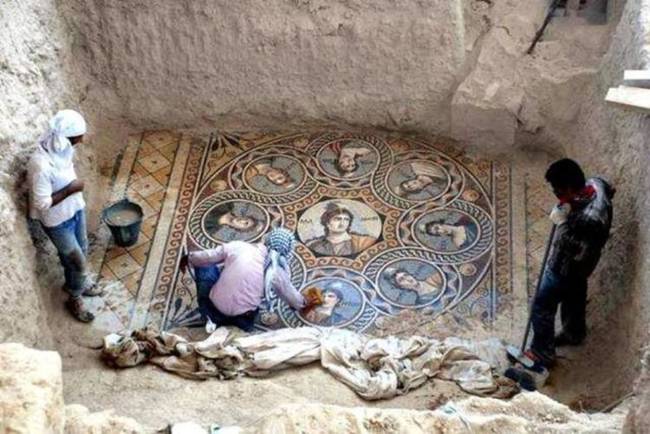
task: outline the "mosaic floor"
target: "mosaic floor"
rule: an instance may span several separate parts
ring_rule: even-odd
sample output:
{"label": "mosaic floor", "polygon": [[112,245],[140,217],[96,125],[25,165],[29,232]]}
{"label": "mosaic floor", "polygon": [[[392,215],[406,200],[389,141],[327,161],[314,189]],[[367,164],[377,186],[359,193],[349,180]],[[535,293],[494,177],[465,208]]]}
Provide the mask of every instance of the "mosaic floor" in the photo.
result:
{"label": "mosaic floor", "polygon": [[[126,249],[108,245],[101,261],[101,276],[111,290],[103,302],[95,326],[111,330],[151,325],[165,329],[196,324],[198,317],[193,281],[177,271],[182,250],[208,249],[231,240],[259,241],[272,226],[285,226],[295,231],[299,243],[291,267],[294,286],[301,289],[315,285],[330,295],[329,302],[304,318],[281,302],[277,313],[258,317],[260,329],[307,324],[340,327],[371,332],[408,313],[430,320],[446,313],[480,322],[488,328],[500,321],[514,322],[513,307],[527,300],[528,262],[535,263],[544,244],[544,190],[530,187],[510,164],[485,160],[460,153],[448,144],[400,137],[336,132],[293,134],[215,133],[208,138],[192,138],[174,132],[149,132],[131,138],[117,168],[113,194],[116,200],[125,196],[143,206],[145,218],[137,245]],[[530,190],[533,203],[526,199]]]}

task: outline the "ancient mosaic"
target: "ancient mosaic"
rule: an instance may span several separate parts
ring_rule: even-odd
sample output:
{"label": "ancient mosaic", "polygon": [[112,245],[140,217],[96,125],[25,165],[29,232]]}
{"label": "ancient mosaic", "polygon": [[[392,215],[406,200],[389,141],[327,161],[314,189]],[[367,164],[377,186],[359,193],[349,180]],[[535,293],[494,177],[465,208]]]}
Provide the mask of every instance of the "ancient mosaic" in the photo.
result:
{"label": "ancient mosaic", "polygon": [[[278,313],[259,315],[259,327],[293,327],[305,324],[342,327],[364,330],[404,309],[420,309],[433,316],[458,307],[462,301],[471,298],[473,302],[465,307],[488,320],[495,315],[498,292],[509,289],[495,285],[497,236],[508,236],[508,231],[498,231],[496,189],[508,189],[507,171],[500,170],[503,179],[496,179],[494,164],[468,166],[432,144],[409,140],[388,140],[373,136],[339,133],[321,133],[312,135],[292,135],[257,141],[233,135],[215,135],[205,150],[195,145],[191,150],[169,239],[162,268],[155,295],[162,298],[155,307],[162,315],[162,325],[166,327],[190,324],[197,320],[193,283],[179,275],[175,266],[182,245],[191,250],[213,248],[221,243],[233,240],[256,242],[273,226],[285,226],[296,231],[299,243],[292,265],[293,284],[300,289],[316,285],[325,292],[325,304],[304,317],[281,303]],[[507,215],[507,198],[499,212]]]}
{"label": "ancient mosaic", "polygon": [[301,134],[215,134],[207,141],[180,141],[157,226],[150,252],[132,308],[130,326],[147,324],[167,328],[196,324],[199,320],[192,277],[178,273],[178,261],[183,250],[209,249],[232,240],[258,242],[270,228],[281,225],[294,230],[299,244],[291,264],[293,284],[301,290],[314,285],[324,290],[325,303],[304,316],[280,302],[277,312],[261,312],[257,321],[260,328],[296,327],[305,324],[369,331],[405,310],[417,311],[432,318],[449,311],[478,318],[487,325],[494,320],[511,290],[510,207],[510,167],[486,160],[473,159],[444,144],[409,139],[339,132],[321,132]]}

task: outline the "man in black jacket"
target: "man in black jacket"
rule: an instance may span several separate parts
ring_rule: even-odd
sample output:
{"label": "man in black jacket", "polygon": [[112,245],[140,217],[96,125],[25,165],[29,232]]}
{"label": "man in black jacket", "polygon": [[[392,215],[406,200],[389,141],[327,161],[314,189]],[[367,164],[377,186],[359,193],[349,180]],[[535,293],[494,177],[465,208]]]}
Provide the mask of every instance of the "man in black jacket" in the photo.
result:
{"label": "man in black jacket", "polygon": [[[562,159],[550,165],[545,176],[559,201],[551,213],[551,219],[556,226],[555,233],[539,290],[534,299],[532,310],[532,322],[534,337],[527,355],[544,366],[552,366],[555,360],[555,347],[562,345],[580,345],[586,336],[585,314],[587,298],[587,280],[599,261],[602,249],[608,239],[612,220],[612,201],[615,191],[604,179],[597,177],[586,179],[582,170],[574,160]],[[558,306],[561,307],[562,330],[556,337],[554,327]]]}

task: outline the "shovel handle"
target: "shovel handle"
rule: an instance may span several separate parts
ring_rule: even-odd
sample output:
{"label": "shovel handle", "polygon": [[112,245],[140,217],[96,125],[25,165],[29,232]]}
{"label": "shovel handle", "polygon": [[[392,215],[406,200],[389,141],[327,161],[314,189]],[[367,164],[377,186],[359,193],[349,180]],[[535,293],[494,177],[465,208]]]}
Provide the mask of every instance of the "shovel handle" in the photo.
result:
{"label": "shovel handle", "polygon": [[546,267],[549,254],[555,234],[557,225],[553,224],[548,241],[547,242],[542,264],[538,278],[535,291],[535,295],[530,303],[529,310],[529,315],[527,324],[523,340],[521,347],[521,352],[525,351],[526,346],[530,332],[532,323],[532,316],[533,304],[540,287]]}

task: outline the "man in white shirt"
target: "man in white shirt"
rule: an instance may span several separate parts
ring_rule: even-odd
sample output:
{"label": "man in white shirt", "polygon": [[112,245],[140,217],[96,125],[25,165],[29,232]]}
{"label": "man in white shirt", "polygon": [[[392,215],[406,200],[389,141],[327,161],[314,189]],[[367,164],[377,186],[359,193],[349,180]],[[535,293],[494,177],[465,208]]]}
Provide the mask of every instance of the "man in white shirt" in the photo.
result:
{"label": "man in white shirt", "polygon": [[86,230],[85,205],[82,193],[85,184],[77,178],[73,165],[74,145],[81,143],[86,132],[86,122],[80,114],[72,110],[59,111],[50,121],[48,131],[40,140],[37,148],[32,155],[28,167],[28,178],[30,189],[30,217],[40,221],[43,228],[57,249],[65,277],[65,290],[71,295],[65,304],[68,309],[79,321],[88,322],[93,320],[94,316],[83,303],[82,295],[94,296],[101,295],[101,290],[92,283],[88,276],[86,258],[88,246]]}

